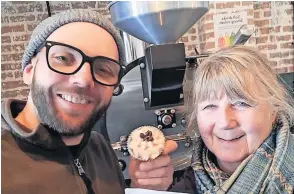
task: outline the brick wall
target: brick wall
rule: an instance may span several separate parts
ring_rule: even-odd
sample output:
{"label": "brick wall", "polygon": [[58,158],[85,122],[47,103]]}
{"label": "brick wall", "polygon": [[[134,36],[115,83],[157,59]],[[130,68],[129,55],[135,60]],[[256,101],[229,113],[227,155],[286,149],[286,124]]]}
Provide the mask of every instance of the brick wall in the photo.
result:
{"label": "brick wall", "polygon": [[[186,33],[179,41],[185,43],[186,51],[187,56],[194,55],[195,46],[200,53],[214,52],[216,49],[213,17],[221,11],[224,12],[228,9],[246,9],[248,18],[248,24],[256,29],[256,32],[246,44],[257,47],[269,57],[273,66],[277,69],[277,72],[294,72],[293,66],[294,62],[293,39],[293,7],[290,2],[255,2],[251,1],[245,2],[235,2],[211,2],[209,12]],[[32,31],[39,22],[48,17],[46,2],[1,2],[1,96],[1,100],[9,98],[26,99],[29,89],[22,81],[21,62],[22,56]],[[106,8],[107,2],[99,2],[95,1],[89,2],[56,2],[50,2],[51,13],[54,14],[64,10],[73,9],[88,9],[95,10],[110,18],[109,12]]]}
{"label": "brick wall", "polygon": [[241,2],[235,1],[237,2],[210,2],[210,7],[209,12],[196,23],[180,40],[180,42],[184,42],[186,47],[186,53],[188,56],[195,55],[194,48],[196,47],[200,53],[210,53],[215,51],[217,46],[214,30],[213,16],[216,16],[220,11],[223,13],[230,9],[241,10],[247,10],[247,20],[248,25],[256,30],[252,36],[245,45],[256,47],[261,50],[261,52],[265,53],[270,60],[271,64],[275,68],[278,73],[294,72],[294,45],[292,44],[294,40],[293,17],[293,6],[290,1],[262,2],[255,2],[251,1]]}
{"label": "brick wall", "polygon": [[[46,3],[45,1],[41,2],[2,2],[1,3],[1,90],[1,100],[9,98],[26,99],[29,91],[28,87],[22,82],[21,61],[24,50],[29,40],[31,33],[38,23],[48,17],[48,13]],[[87,2],[49,2],[50,8],[52,15],[64,10],[73,9],[88,9],[95,10],[110,18],[109,12],[106,8],[107,2],[99,2],[95,1]]]}

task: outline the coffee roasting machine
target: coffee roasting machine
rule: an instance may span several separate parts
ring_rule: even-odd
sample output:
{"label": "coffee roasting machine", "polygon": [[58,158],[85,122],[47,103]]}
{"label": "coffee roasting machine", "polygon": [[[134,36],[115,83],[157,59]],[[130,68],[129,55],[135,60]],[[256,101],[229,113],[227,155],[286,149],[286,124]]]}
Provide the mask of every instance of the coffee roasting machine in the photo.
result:
{"label": "coffee roasting machine", "polygon": [[127,59],[127,65],[126,72],[106,114],[106,122],[98,124],[106,126],[107,130],[104,135],[108,138],[118,157],[125,179],[129,178],[127,170],[129,162],[129,155],[126,142],[128,136],[132,130],[144,125],[149,125],[154,126],[162,130],[167,139],[172,139],[178,142],[178,149],[171,155],[175,171],[179,171],[184,169],[190,165],[192,145],[193,133],[185,130],[186,121],[183,112],[184,108],[185,90],[183,86],[184,77],[190,77],[185,72],[188,60],[192,66],[196,58],[186,58],[184,44],[175,42],[195,24],[208,10],[209,3],[196,1],[121,1],[117,2],[112,2],[108,5],[111,15],[111,19],[115,26],[121,30],[121,34],[124,40]]}

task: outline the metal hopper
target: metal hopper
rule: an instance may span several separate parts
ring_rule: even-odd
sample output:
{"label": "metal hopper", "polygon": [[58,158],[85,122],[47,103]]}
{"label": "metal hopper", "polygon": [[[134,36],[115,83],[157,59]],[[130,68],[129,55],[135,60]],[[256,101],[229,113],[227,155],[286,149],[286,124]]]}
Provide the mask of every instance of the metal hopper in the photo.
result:
{"label": "metal hopper", "polygon": [[155,44],[162,44],[175,42],[190,28],[208,11],[209,4],[208,1],[120,1],[110,3],[109,6],[112,21],[116,27],[129,34],[145,42]]}

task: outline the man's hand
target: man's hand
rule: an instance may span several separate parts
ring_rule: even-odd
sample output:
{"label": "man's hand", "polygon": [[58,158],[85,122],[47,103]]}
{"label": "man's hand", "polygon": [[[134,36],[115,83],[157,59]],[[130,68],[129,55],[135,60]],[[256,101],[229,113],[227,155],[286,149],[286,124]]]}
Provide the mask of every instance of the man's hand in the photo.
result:
{"label": "man's hand", "polygon": [[131,180],[131,187],[150,189],[157,190],[167,190],[172,182],[173,176],[173,172],[174,170],[171,162],[171,158],[168,154],[176,150],[177,148],[177,143],[171,140],[167,140],[163,151],[161,155],[157,158],[151,161],[145,161],[147,162],[137,160],[131,156],[129,166],[129,173]]}

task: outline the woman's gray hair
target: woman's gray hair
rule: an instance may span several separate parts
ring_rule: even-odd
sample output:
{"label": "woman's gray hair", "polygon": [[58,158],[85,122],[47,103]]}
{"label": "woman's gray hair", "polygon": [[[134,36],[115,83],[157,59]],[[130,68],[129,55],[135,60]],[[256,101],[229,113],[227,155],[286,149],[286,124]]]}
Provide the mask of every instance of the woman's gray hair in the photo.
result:
{"label": "woman's gray hair", "polygon": [[[277,119],[283,114],[289,121],[291,126],[294,121],[294,105],[293,100],[290,94],[278,80],[278,76],[275,71],[271,66],[267,58],[256,49],[244,46],[232,46],[220,50],[203,61],[197,68],[193,76],[194,77],[189,95],[186,98],[187,111],[188,129],[197,130],[197,105],[201,102],[216,97],[219,89],[223,89],[227,96],[232,99],[241,98],[251,102],[268,101],[272,106]],[[260,92],[255,92],[252,88],[253,86],[258,88]]]}

